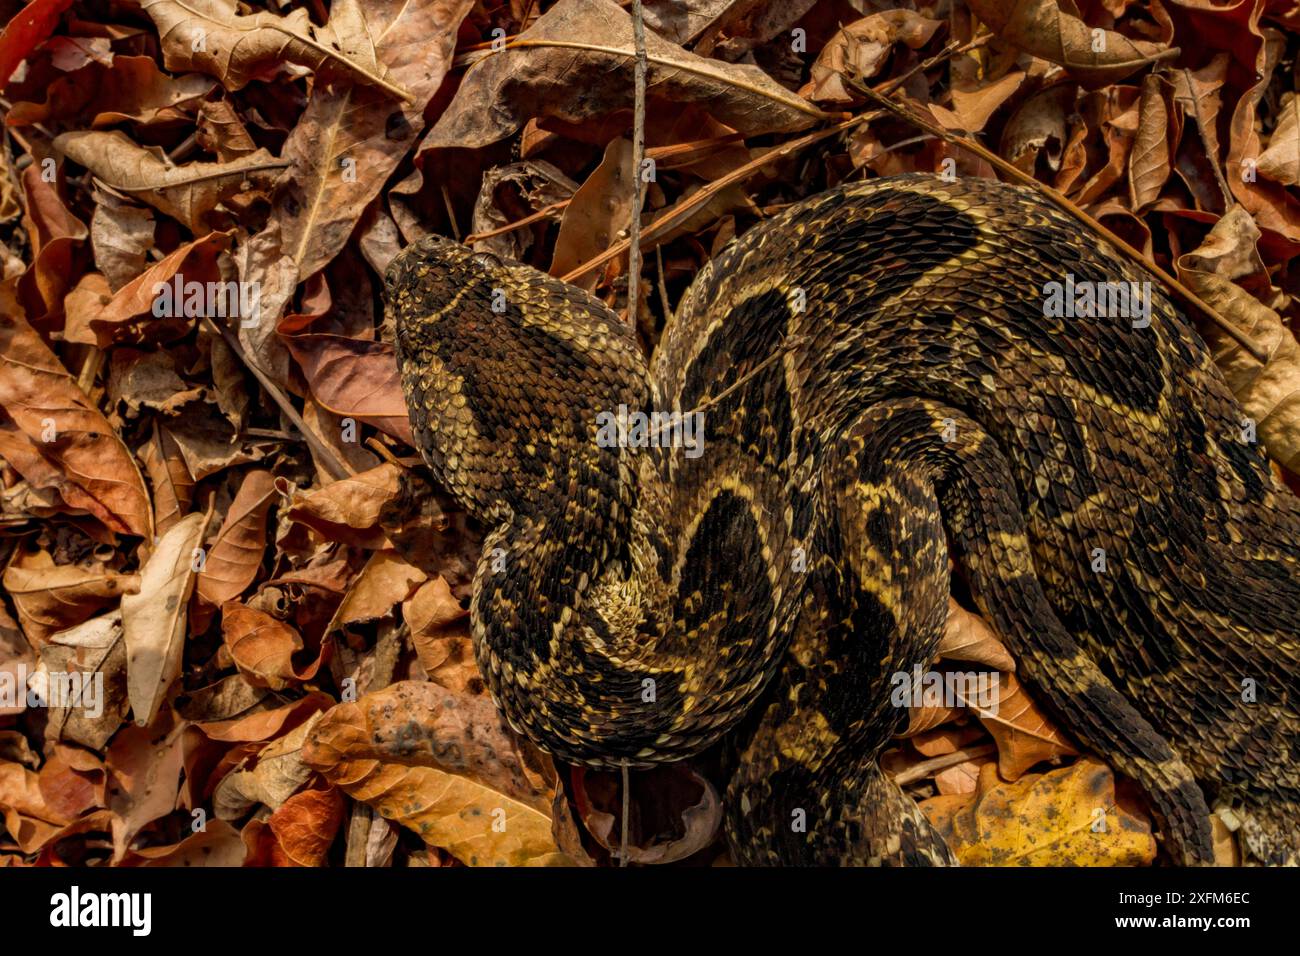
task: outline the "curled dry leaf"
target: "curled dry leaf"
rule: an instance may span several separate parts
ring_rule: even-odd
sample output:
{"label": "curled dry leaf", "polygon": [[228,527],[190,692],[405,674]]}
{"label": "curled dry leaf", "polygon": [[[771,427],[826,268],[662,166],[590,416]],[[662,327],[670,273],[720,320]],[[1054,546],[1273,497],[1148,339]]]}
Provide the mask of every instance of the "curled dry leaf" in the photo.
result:
{"label": "curled dry leaf", "polygon": [[149,498],[136,462],[113,429],[38,334],[21,317],[0,314],[0,404],[13,423],[8,429],[0,429],[0,451],[15,469],[36,487],[56,489],[70,508],[88,511],[113,531],[151,538],[153,531]]}
{"label": "curled dry leaf", "polygon": [[377,549],[391,547],[379,525],[383,507],[398,496],[400,485],[400,470],[396,465],[385,463],[369,471],[343,479],[309,493],[299,493],[292,498],[288,511],[288,518],[314,528],[330,541],[341,541],[359,547]]}
{"label": "curled dry leaf", "polygon": [[[119,343],[167,342],[186,335],[200,315],[208,314],[206,290],[208,283],[223,281],[217,257],[229,246],[231,232],[214,232],[180,246],[122,287],[89,323],[100,348]],[[159,284],[171,287],[172,307],[164,310],[162,315],[155,314]],[[180,301],[175,295],[177,277],[182,281]],[[192,283],[198,284],[189,288],[198,290],[194,297],[184,289]]]}
{"label": "curled dry leaf", "polygon": [[195,554],[200,547],[211,515],[192,514],[179,521],[161,537],[141,571],[140,592],[123,597],[121,607],[128,658],[128,694],[136,722],[143,727],[152,724],[168,689],[179,675],[186,628],[186,607],[194,587],[197,565]]}
{"label": "curled dry leaf", "polygon": [[[629,862],[645,865],[661,865],[681,861],[712,845],[722,825],[723,805],[716,788],[686,760],[630,774],[628,845],[622,847],[622,777],[618,772],[570,768],[563,793],[569,795],[572,809],[588,833],[613,861],[625,855]],[[557,838],[569,854],[578,852],[582,836],[558,831]],[[557,831],[565,824],[557,793],[555,810]]]}
{"label": "curled dry leaf", "polygon": [[1035,705],[1012,674],[1000,673],[997,687],[997,699],[994,706],[985,708],[972,701],[965,702],[994,737],[998,748],[998,771],[1005,780],[1015,781],[1028,769],[1038,763],[1078,753],[1061,732]]}
{"label": "curled dry leaf", "polygon": [[984,665],[1000,671],[1015,671],[1015,661],[980,615],[968,611],[950,597],[945,632],[936,651],[938,656],[945,659],[967,661]]}
{"label": "curled dry leaf", "polygon": [[52,33],[63,12],[71,6],[72,0],[34,0],[17,12],[0,33],[0,93],[4,90],[13,73],[26,57]]}
{"label": "curled dry leaf", "polygon": [[317,671],[324,658],[326,644],[322,646],[321,655],[300,672],[295,666],[292,658],[305,647],[302,638],[294,628],[270,615],[245,605],[232,602],[222,606],[222,636],[237,667],[251,685],[276,690],[283,689],[291,683],[310,679]]}
{"label": "curled dry leaf", "polygon": [[189,511],[194,496],[194,480],[190,474],[176,442],[168,430],[155,424],[151,438],[139,451],[140,460],[144,463],[153,493],[155,526],[158,534],[164,534]]}
{"label": "curled dry leaf", "polygon": [[[501,52],[490,53],[470,66],[452,103],[421,145],[421,150],[452,147],[481,148],[515,133],[530,118],[550,115],[575,124],[631,106],[633,45],[632,18],[613,0],[560,0]],[[700,104],[718,120],[748,135],[803,129],[827,115],[770,78],[756,66],[728,63],[695,55],[650,33],[645,37],[648,66],[647,88],[652,102]]]}
{"label": "curled dry leaf", "polygon": [[55,139],[55,147],[75,162],[87,168],[108,187],[137,199],[174,218],[196,234],[206,232],[206,217],[223,202],[250,189],[269,189],[279,170],[288,165],[264,150],[227,162],[198,162],[174,166],[159,147],[140,147],[121,132],[75,131],[62,134]]}
{"label": "curled dry leaf", "polygon": [[1082,758],[1070,766],[1042,774],[1031,774],[1014,783],[1003,783],[992,763],[981,767],[976,793],[934,797],[919,804],[963,866],[1144,866],[1153,862],[1157,849],[1150,825],[1140,809],[1117,802],[1114,776],[1106,765],[1091,758]]}
{"label": "curled dry leaf", "polygon": [[23,306],[31,318],[38,319],[52,312],[56,314],[61,310],[62,299],[75,284],[80,259],[78,249],[87,236],[86,227],[66,206],[59,194],[59,180],[47,181],[42,174],[41,165],[34,163],[21,172],[21,180],[27,201],[23,223],[32,244],[31,264],[19,280],[18,289]]}
{"label": "curled dry leaf", "polygon": [[300,8],[283,17],[264,11],[247,15],[240,14],[236,0],[141,0],[141,6],[154,21],[162,41],[165,66],[172,70],[197,70],[218,78],[230,90],[239,90],[254,79],[269,79],[291,64],[319,73],[334,68],[363,83],[374,84],[403,99],[410,94],[386,79],[386,70],[377,63],[366,23],[353,2],[335,2],[329,23],[321,28],[312,23],[305,9]]}
{"label": "curled dry leaf", "polygon": [[218,785],[214,793],[213,806],[218,819],[235,820],[245,815],[250,809],[259,804],[277,809],[310,780],[313,772],[301,759],[301,750],[307,734],[322,715],[318,712],[290,733],[271,742],[258,753],[255,767],[250,770],[237,770],[227,775]]}
{"label": "curled dry leaf", "polygon": [[190,103],[208,94],[215,86],[213,80],[195,73],[173,77],[159,70],[153,58],[145,56],[115,56],[107,67],[95,64],[56,80],[49,86],[44,103],[20,102],[8,113],[7,125],[18,126],[88,116],[91,127],[98,128],[127,120],[146,125],[154,122],[184,120],[187,115],[177,107]]}
{"label": "curled dry leaf", "polygon": [[[1180,280],[1237,327],[1269,356],[1263,365],[1213,324],[1200,327],[1229,386],[1254,426],[1255,438],[1265,446],[1270,456],[1294,473],[1300,473],[1300,343],[1275,312],[1232,281],[1264,270],[1255,247],[1261,232],[1247,211],[1236,205],[1214,225],[1201,247],[1177,259],[1176,268]],[[1243,440],[1249,439],[1248,422],[1243,422]]]}
{"label": "curled dry leaf", "polygon": [[56,634],[40,650],[41,663],[51,673],[81,673],[85,680],[101,681],[94,701],[83,701],[91,706],[50,707],[45,739],[73,742],[99,751],[119,728],[128,708],[126,676],[127,657],[120,611],[113,611]]}
{"label": "curled dry leaf", "polygon": [[28,554],[19,551],[13,557],[0,581],[12,600],[24,632],[33,645],[39,648],[55,633],[84,622],[98,611],[115,603],[140,586],[140,576],[112,573],[100,569],[69,565],[57,566],[48,552],[40,551]]}
{"label": "curled dry leaf", "polygon": [[[1112,30],[1096,31],[1077,17],[1066,12],[1053,0],[969,0],[968,5],[972,12],[1002,39],[1019,49],[1065,68],[1074,76],[1092,83],[1113,83],[1161,58],[1177,53],[1164,45],[1129,38]],[[1099,31],[1100,43],[1093,38]]]}
{"label": "curled dry leaf", "polygon": [[428,845],[442,847],[468,866],[566,864],[552,837],[547,779],[542,770],[550,765],[528,745],[508,732],[490,699],[458,695],[430,683],[400,682],[354,702],[338,705],[317,724],[304,747],[303,760],[354,798],[370,804],[384,816],[416,831]]}
{"label": "curled dry leaf", "polygon": [[252,583],[261,564],[266,544],[267,516],[277,494],[274,484],[274,477],[269,471],[253,470],[246,474],[203,564],[197,587],[199,597],[208,604],[219,605],[238,596]]}
{"label": "curled dry leaf", "polygon": [[1033,174],[1039,155],[1043,156],[1049,169],[1054,172],[1061,169],[1063,153],[1068,139],[1067,116],[1073,112],[1076,89],[1074,83],[1058,83],[1034,94],[1024,101],[1009,118],[1003,129],[1000,149],[1001,155],[1022,171]]}
{"label": "curled dry leaf", "polygon": [[0,814],[4,818],[5,828],[24,853],[36,852],[58,833],[62,826],[70,822],[54,807],[49,804],[41,792],[39,774],[15,762],[0,759]]}
{"label": "curled dry leaf", "polygon": [[1132,149],[1129,154],[1129,195],[1132,209],[1139,212],[1158,199],[1174,165],[1182,127],[1180,115],[1174,104],[1174,87],[1160,75],[1152,74],[1144,78],[1139,106],[1139,121]]}
{"label": "curled dry leaf", "polygon": [[1258,157],[1257,166],[1259,174],[1289,186],[1300,186],[1300,96],[1293,92],[1283,94],[1277,125],[1270,138],[1268,148]]}
{"label": "curled dry leaf", "polygon": [[876,76],[886,61],[895,44],[901,43],[914,50],[924,47],[943,23],[907,9],[881,11],[843,27],[823,48],[811,69],[809,83],[801,92],[805,97],[822,102],[846,103],[853,102],[855,98],[844,86],[842,75],[863,81]]}

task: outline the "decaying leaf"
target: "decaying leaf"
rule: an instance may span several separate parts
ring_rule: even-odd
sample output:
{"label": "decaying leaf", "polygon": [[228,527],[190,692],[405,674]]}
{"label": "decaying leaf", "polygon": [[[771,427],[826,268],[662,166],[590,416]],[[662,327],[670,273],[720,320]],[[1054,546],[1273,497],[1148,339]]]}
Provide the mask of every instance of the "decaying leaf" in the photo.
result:
{"label": "decaying leaf", "polygon": [[1096,83],[1115,82],[1152,63],[1155,59],[1175,52],[1159,44],[1129,38],[1112,30],[1094,29],[1061,8],[1055,0],[969,0],[969,8],[1000,37],[1020,49],[1066,68],[1074,76]]}
{"label": "decaying leaf", "polygon": [[303,760],[354,798],[367,802],[385,816],[417,832],[428,844],[444,848],[467,865],[562,865],[567,862],[552,838],[548,791],[540,775],[538,756],[504,729],[490,699],[461,697],[433,684],[402,682],[333,709],[315,727],[304,750]]}
{"label": "decaying leaf", "polygon": [[249,189],[268,189],[276,175],[288,164],[275,158],[265,150],[223,163],[199,162],[176,166],[157,147],[140,147],[121,132],[78,131],[61,134],[54,144],[71,159],[89,170],[108,187],[137,199],[174,218],[196,233],[204,232],[208,215],[220,204]]}
{"label": "decaying leaf", "polygon": [[941,796],[921,802],[921,807],[964,866],[1147,866],[1155,859],[1156,847],[1149,821],[1141,811],[1116,800],[1114,777],[1109,768],[1092,758],[1082,758],[1070,766],[1047,773],[1027,775],[1016,783],[1004,783],[991,763],[981,768],[976,793]]}
{"label": "decaying leaf", "polygon": [[401,98],[410,95],[386,78],[387,71],[376,62],[369,27],[353,0],[336,0],[330,22],[324,28],[312,24],[305,9],[299,8],[282,17],[265,11],[242,15],[235,0],[141,0],[141,6],[156,24],[162,41],[166,66],[174,70],[195,69],[219,78],[229,90],[238,90],[254,79],[267,79],[290,64],[317,71],[334,68],[359,81],[374,84]]}
{"label": "decaying leaf", "polygon": [[[534,116],[554,116],[575,124],[631,105],[632,24],[627,12],[611,0],[560,0],[503,51],[482,57],[468,71],[455,98],[420,148],[482,147],[511,135]],[[804,128],[826,115],[778,84],[757,68],[700,57],[648,33],[646,41],[651,96],[669,103],[698,103],[727,126],[752,134]]]}

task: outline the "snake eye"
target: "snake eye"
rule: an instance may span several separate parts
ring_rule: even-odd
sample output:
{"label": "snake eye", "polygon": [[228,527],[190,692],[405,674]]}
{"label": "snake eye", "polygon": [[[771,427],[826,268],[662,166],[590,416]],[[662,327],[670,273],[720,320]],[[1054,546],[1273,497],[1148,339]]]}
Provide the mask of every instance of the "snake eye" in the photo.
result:
{"label": "snake eye", "polygon": [[496,256],[490,253],[484,252],[479,252],[472,255],[471,260],[478,267],[491,270],[500,269],[503,265],[502,261]]}

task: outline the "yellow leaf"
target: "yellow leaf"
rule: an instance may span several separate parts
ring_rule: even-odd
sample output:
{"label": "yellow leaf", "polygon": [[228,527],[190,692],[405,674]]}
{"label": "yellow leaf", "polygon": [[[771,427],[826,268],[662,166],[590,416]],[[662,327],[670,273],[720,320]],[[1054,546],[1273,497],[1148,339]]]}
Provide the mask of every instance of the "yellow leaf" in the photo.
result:
{"label": "yellow leaf", "polygon": [[963,866],[1149,866],[1157,851],[1149,820],[1116,802],[1114,777],[1108,766],[1085,756],[1069,767],[1042,774],[1027,775],[1014,784],[1001,782],[992,763],[982,767],[976,793],[936,797],[919,804],[932,824],[939,830]]}

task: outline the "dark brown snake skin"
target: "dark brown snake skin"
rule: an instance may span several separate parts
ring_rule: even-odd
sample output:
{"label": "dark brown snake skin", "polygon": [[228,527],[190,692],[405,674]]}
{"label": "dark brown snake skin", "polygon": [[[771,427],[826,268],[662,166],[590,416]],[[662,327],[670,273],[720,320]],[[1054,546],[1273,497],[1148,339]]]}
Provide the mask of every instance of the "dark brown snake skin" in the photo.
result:
{"label": "dark brown snake skin", "polygon": [[[1262,450],[1243,438],[1243,416],[1200,338],[1154,284],[1150,327],[1135,329],[1130,318],[1046,318],[1044,283],[1150,279],[1033,193],[988,181],[909,176],[845,185],[789,208],[736,240],[697,276],[648,365],[628,327],[590,295],[520,264],[502,263],[435,236],[412,245],[389,267],[386,289],[415,436],[433,475],[490,529],[472,593],[472,619],[479,664],[496,700],[515,728],[566,762],[637,767],[685,758],[729,734],[740,757],[727,792],[727,833],[734,857],[742,863],[949,863],[952,856],[915,806],[878,768],[879,751],[907,720],[889,701],[888,675],[930,663],[944,626],[952,563],[983,615],[1016,657],[1019,677],[1076,737],[1148,792],[1169,857],[1184,864],[1210,861],[1210,807],[1233,807],[1249,854],[1271,865],[1300,859],[1300,501],[1276,480]],[[698,458],[670,448],[601,447],[596,416],[619,409],[703,411],[704,445]]]}

